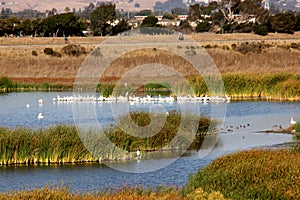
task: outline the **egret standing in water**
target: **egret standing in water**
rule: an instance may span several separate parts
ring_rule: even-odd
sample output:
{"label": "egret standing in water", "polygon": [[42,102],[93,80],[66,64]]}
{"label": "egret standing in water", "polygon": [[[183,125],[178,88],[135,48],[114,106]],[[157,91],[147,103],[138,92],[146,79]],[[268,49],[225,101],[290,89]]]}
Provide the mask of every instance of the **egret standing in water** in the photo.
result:
{"label": "egret standing in water", "polygon": [[139,148],[136,152],[137,158],[140,159],[140,151]]}

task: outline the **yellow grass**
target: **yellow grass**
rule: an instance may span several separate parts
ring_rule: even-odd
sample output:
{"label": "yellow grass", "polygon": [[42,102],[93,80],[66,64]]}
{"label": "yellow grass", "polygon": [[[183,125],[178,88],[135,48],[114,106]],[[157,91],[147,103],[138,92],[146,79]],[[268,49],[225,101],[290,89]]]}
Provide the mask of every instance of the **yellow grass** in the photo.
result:
{"label": "yellow grass", "polygon": [[[270,34],[267,36],[260,36],[253,34],[225,34],[221,35],[213,34],[198,34],[190,35],[203,46],[210,44],[212,46],[217,45],[217,48],[206,49],[209,54],[222,74],[231,73],[279,73],[283,72],[300,73],[300,51],[294,49],[290,50],[277,47],[280,45],[287,45],[300,42],[300,31],[293,35],[283,34]],[[60,58],[46,55],[42,52],[46,47],[50,47],[59,52],[65,44],[63,38],[8,38],[2,37],[0,40],[0,76],[9,76],[13,81],[24,82],[32,82],[39,83],[47,81],[47,82],[67,84],[73,83],[75,77],[80,66],[86,57],[85,56],[73,57],[69,57],[65,55]],[[151,62],[156,59],[160,60],[166,65],[173,67],[185,76],[189,76],[193,75],[197,72],[189,67],[187,62],[182,59],[166,54],[145,51],[139,54],[139,59],[132,59],[136,54],[125,55],[115,61],[107,71],[106,77],[106,81],[115,80],[122,76],[125,71],[148,61]],[[243,42],[264,42],[272,45],[272,47],[263,50],[262,53],[252,53],[244,54],[231,50],[224,50],[223,46],[230,48],[232,44],[239,44]],[[74,44],[81,44],[88,52],[108,38],[102,37],[71,37],[70,42]],[[168,36],[150,36],[162,42]],[[32,50],[37,51],[38,56],[32,56]],[[143,39],[147,40],[147,36]]]}

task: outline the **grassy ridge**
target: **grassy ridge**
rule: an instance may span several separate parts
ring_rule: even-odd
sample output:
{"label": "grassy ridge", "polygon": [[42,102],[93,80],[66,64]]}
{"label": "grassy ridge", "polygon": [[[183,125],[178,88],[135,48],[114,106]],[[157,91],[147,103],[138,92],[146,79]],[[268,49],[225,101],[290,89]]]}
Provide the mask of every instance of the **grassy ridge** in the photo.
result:
{"label": "grassy ridge", "polygon": [[[110,126],[110,128],[103,131],[87,130],[80,131],[86,131],[84,136],[80,138],[78,134],[75,126],[59,125],[45,129],[33,130],[26,128],[18,128],[14,129],[0,128],[0,164],[5,165],[17,164],[52,163],[57,163],[94,162],[100,162],[104,160],[108,160],[129,159],[135,156],[135,150],[140,149],[143,151],[149,151],[158,150],[163,148],[167,150],[174,149],[188,148],[199,149],[210,124],[210,120],[202,117],[201,118],[190,115],[187,119],[188,122],[182,121],[180,113],[173,112],[169,114],[161,130],[158,130],[153,136],[141,137],[136,137],[126,132],[117,125]],[[141,126],[149,124],[149,114],[143,112],[139,113],[133,112],[131,115],[133,120]],[[183,124],[191,128],[190,121],[198,119],[198,130],[196,136],[190,134],[190,128],[184,128],[178,131],[180,124]],[[128,155],[114,147],[109,146],[110,143],[114,144],[121,149],[128,151]],[[120,122],[127,124],[129,119],[124,116],[120,118]],[[142,133],[137,131],[133,133],[140,136]],[[131,126],[126,129],[128,131],[134,130]],[[111,141],[107,143],[106,137]],[[83,145],[88,143],[88,147]],[[178,132],[180,137],[177,136]]]}
{"label": "grassy ridge", "polygon": [[187,193],[193,192],[197,188],[202,188],[206,191],[220,191],[226,198],[237,199],[296,199],[300,197],[300,151],[282,150],[251,150],[249,151],[240,152],[217,159],[203,170],[199,170],[197,174],[191,176],[185,189]]}

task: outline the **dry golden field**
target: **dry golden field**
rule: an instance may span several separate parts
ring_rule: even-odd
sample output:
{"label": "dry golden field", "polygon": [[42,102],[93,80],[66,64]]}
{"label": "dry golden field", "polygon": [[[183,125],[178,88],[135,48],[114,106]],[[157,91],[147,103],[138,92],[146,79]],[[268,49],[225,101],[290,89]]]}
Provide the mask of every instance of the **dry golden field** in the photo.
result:
{"label": "dry golden field", "polygon": [[[222,74],[229,73],[279,73],[283,72],[300,73],[300,49],[285,48],[293,43],[300,43],[300,33],[298,32],[293,35],[283,34],[270,34],[267,36],[260,36],[253,34],[225,34],[221,35],[211,34],[195,34],[190,36],[202,46],[211,46],[205,49],[214,61],[219,70]],[[87,55],[82,55],[78,57],[71,57],[63,54],[61,58],[47,55],[43,52],[46,47],[50,47],[59,53],[65,45],[63,38],[3,38],[0,38],[0,76],[6,76],[17,82],[37,83],[48,82],[66,84],[72,84],[81,64],[85,59]],[[159,60],[166,65],[173,67],[185,76],[190,76],[196,73],[192,68],[186,68],[187,62],[175,56],[164,54],[158,51],[154,52],[145,51],[141,54],[140,52],[138,58],[133,54],[122,56],[112,63],[111,67],[107,71],[104,81],[112,81],[120,78],[125,71],[135,66],[155,60]],[[102,37],[72,37],[69,39],[71,44],[78,44],[84,47],[88,53],[108,38]],[[269,45],[260,52],[252,52],[243,54],[232,49],[232,44],[239,45],[246,42],[251,43],[259,43]],[[163,39],[168,36],[149,36]],[[36,51],[38,55],[33,57],[32,51]]]}

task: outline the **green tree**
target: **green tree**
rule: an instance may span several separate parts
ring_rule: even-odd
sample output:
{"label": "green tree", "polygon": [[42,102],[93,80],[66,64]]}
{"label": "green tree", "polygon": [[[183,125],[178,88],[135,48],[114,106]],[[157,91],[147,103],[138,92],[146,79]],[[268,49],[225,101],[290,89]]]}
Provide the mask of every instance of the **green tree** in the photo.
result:
{"label": "green tree", "polygon": [[295,25],[296,25],[294,13],[290,12],[286,12],[288,13],[280,13],[275,15],[270,18],[270,23],[272,30],[273,30],[279,33],[287,33],[292,34],[294,33]]}
{"label": "green tree", "polygon": [[295,18],[295,26],[294,30],[296,31],[300,31],[300,13],[298,13]]}
{"label": "green tree", "polygon": [[78,16],[72,13],[64,13],[62,14],[56,15],[43,19],[41,23],[39,24],[40,28],[39,31],[42,36],[59,36],[59,37],[72,35],[81,36],[82,34],[82,30],[86,29],[86,22],[82,21]]}
{"label": "green tree", "polygon": [[33,33],[33,31],[32,20],[28,19],[26,19],[22,21],[20,25],[20,29],[21,33],[23,36],[32,35]]}
{"label": "green tree", "polygon": [[165,12],[163,15],[163,19],[167,19],[172,20],[174,19],[174,15],[168,12]]}
{"label": "green tree", "polygon": [[153,15],[147,17],[142,21],[141,26],[142,27],[159,27],[158,23],[157,25],[158,19]]}
{"label": "green tree", "polygon": [[92,12],[90,16],[92,29],[94,33],[94,35],[99,35],[103,36],[104,35],[111,34],[111,32],[112,26],[110,25],[115,19],[116,21],[117,15],[116,8],[115,4],[110,4],[112,3],[106,4],[102,3],[100,6],[96,7],[96,9],[92,11]]}
{"label": "green tree", "polygon": [[223,15],[225,19],[229,24],[233,23],[234,15],[235,14],[239,13],[238,7],[241,2],[240,0],[221,0],[220,4],[219,4],[218,8]]}
{"label": "green tree", "polygon": [[198,24],[195,30],[197,31],[195,32],[208,32],[210,30],[211,26],[211,24],[207,21],[206,20]]}
{"label": "green tree", "polygon": [[184,15],[188,14],[188,10],[185,8],[180,7],[176,7],[176,8],[171,9],[171,13],[177,15]]}
{"label": "green tree", "polygon": [[70,8],[68,7],[66,7],[65,10],[66,13],[70,12]]}
{"label": "green tree", "polygon": [[121,19],[117,25],[112,28],[112,34],[115,35],[123,32],[126,31],[130,30],[131,28],[128,23],[126,19],[122,18],[124,19]]}
{"label": "green tree", "polygon": [[153,13],[152,12],[151,10],[142,10],[140,11],[134,15],[138,16],[149,16]]}
{"label": "green tree", "polygon": [[244,0],[239,4],[238,9],[242,14],[246,16],[253,15],[256,19],[256,23],[262,24],[267,23],[269,16],[269,12],[268,10],[263,8],[262,5],[262,0]]}

